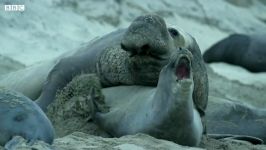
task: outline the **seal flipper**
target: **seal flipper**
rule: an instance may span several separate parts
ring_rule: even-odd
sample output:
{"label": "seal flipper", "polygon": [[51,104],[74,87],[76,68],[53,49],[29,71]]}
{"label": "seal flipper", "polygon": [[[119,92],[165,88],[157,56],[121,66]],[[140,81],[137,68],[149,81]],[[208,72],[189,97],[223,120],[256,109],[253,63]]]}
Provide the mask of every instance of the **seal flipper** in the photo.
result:
{"label": "seal flipper", "polygon": [[264,144],[263,140],[257,137],[244,135],[240,135],[226,134],[207,134],[209,138],[210,137],[218,140],[223,139],[232,139],[236,140],[245,141],[249,142],[255,145],[262,144]]}

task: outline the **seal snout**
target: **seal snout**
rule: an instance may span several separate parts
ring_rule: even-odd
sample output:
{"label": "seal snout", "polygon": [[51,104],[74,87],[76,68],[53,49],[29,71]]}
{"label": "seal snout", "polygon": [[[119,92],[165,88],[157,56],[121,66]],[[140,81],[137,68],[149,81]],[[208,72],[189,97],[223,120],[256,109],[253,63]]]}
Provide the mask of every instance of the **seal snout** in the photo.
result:
{"label": "seal snout", "polygon": [[145,15],[139,17],[134,20],[128,28],[123,36],[120,46],[121,46],[121,48],[129,53],[130,57],[136,57],[140,56],[141,57],[145,56],[145,57],[157,59],[162,60],[168,59],[169,57],[170,49],[174,48],[173,42],[171,37],[164,20],[160,17],[156,15]]}
{"label": "seal snout", "polygon": [[190,78],[190,73],[191,75],[190,71],[191,69],[190,65],[190,61],[188,57],[184,56],[182,56],[178,61],[177,66],[176,64],[176,69],[175,73],[177,78],[177,80],[181,80]]}
{"label": "seal snout", "polygon": [[[134,35],[130,34],[131,36],[128,38],[125,37],[122,41],[120,45],[122,49],[128,52],[130,57],[136,57],[140,56],[142,57],[144,56],[152,58],[162,60],[160,59],[165,59],[163,56],[168,54],[168,49],[169,49],[165,41],[162,40],[154,41],[150,39],[155,39],[150,36],[147,35],[147,37],[142,35],[138,35],[138,33],[134,33]],[[135,38],[132,38],[133,37]]]}
{"label": "seal snout", "polygon": [[149,56],[151,57],[158,58],[157,56],[152,53],[150,44],[148,42],[146,43],[141,44],[143,45],[137,46],[129,46],[123,43],[121,43],[121,48],[126,51],[130,53],[130,57],[133,57],[137,55],[144,56]]}

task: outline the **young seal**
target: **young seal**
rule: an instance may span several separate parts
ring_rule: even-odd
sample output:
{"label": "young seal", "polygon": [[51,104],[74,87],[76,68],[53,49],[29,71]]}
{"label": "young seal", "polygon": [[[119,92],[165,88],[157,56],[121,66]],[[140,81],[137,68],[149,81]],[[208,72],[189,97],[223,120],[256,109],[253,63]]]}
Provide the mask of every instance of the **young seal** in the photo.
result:
{"label": "young seal", "polygon": [[157,87],[141,86],[123,86],[104,88],[102,91],[105,96],[105,103],[111,109],[106,113],[96,113],[94,119],[102,128],[113,136],[118,137],[125,135],[140,133],[145,133],[153,136],[157,138],[160,138],[175,142],[182,145],[192,146],[196,146],[200,143],[203,132],[203,127],[200,115],[196,108],[193,99],[193,93],[194,87],[193,77],[194,71],[191,65],[192,59],[192,55],[188,50],[180,49],[172,56],[168,64],[164,67],[160,73],[159,79]]}
{"label": "young seal", "polygon": [[[105,96],[105,104],[100,104],[100,106],[109,106],[109,112],[99,113],[94,118],[99,125],[110,134],[114,136],[120,136],[139,132],[146,133],[158,138],[161,138],[173,141],[187,145],[189,139],[176,141],[175,133],[181,130],[177,128],[174,129],[170,126],[175,126],[180,127],[178,122],[188,116],[183,113],[183,116],[178,116],[179,112],[188,112],[183,109],[178,107],[173,111],[178,118],[172,118],[171,123],[167,122],[167,115],[163,116],[160,114],[164,114],[165,110],[171,113],[171,109],[163,103],[165,102],[169,104],[167,100],[171,100],[171,96],[174,90],[168,88],[173,88],[177,81],[171,78],[163,76],[165,70],[162,70],[157,88],[144,86],[121,86],[105,88],[101,90]],[[238,101],[232,101],[220,98],[209,96],[209,101],[205,116],[208,136],[217,139],[231,139],[247,141],[253,144],[262,144],[266,142],[266,137],[264,133],[266,132],[266,109],[259,109]],[[162,120],[164,121],[163,123],[166,128],[156,128],[156,125],[160,124]],[[191,135],[195,131],[188,133],[181,127],[183,134]],[[176,99],[172,99],[178,101],[183,96],[177,96]],[[198,124],[194,124],[199,130],[202,126]],[[159,96],[164,93],[165,97]],[[97,105],[96,103],[96,108],[101,108]],[[154,107],[158,108],[158,110],[152,108]],[[164,134],[159,134],[159,132],[163,132]],[[164,101],[160,101],[161,97]],[[192,118],[197,120],[197,117]],[[164,120],[160,117],[164,117]],[[168,130],[172,129],[171,132]]]}
{"label": "young seal", "polygon": [[206,51],[203,56],[204,60],[208,63],[217,62],[224,62],[232,64],[241,66],[252,72],[265,72],[266,70],[266,35],[251,35],[237,34],[233,34],[228,37],[220,41],[211,47],[207,50]]}
{"label": "young seal", "polygon": [[10,140],[15,136],[21,136],[32,143],[36,140],[41,140],[50,144],[52,144],[54,137],[54,130],[50,121],[39,107],[31,100],[19,93],[4,89],[0,89],[0,145],[3,146]]}

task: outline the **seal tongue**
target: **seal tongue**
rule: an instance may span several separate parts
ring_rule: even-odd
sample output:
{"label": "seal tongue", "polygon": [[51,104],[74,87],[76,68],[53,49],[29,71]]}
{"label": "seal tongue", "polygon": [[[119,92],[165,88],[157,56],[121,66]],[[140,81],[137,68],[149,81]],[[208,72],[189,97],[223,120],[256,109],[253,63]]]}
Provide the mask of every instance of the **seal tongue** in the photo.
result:
{"label": "seal tongue", "polygon": [[189,60],[187,58],[183,57],[181,58],[180,59],[176,68],[176,75],[178,79],[179,80],[186,79],[190,77],[190,71]]}

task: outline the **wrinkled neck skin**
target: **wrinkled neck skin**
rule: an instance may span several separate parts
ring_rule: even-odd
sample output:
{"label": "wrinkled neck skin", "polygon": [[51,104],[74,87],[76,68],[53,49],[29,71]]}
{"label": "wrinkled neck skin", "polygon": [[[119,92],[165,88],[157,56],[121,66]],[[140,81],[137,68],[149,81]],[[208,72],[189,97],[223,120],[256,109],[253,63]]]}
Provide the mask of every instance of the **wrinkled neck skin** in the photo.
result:
{"label": "wrinkled neck skin", "polygon": [[[161,73],[162,78],[159,79],[158,88],[157,92],[158,92],[164,95],[167,95],[167,98],[168,104],[172,105],[174,107],[179,110],[182,110],[182,112],[177,112],[177,114],[184,117],[183,115],[186,115],[188,119],[189,118],[193,118],[193,113],[191,113],[194,108],[193,103],[192,97],[193,87],[193,81],[190,79],[186,79],[178,81],[175,81],[175,76],[173,72],[169,70],[173,70],[171,69],[173,68],[165,70],[166,71]],[[163,91],[163,93],[160,92]],[[162,89],[165,88],[164,90]]]}
{"label": "wrinkled neck skin", "polygon": [[[191,78],[177,81],[174,72],[174,68],[170,68],[171,66],[167,65],[161,72],[156,92],[154,96],[157,100],[157,103],[161,103],[161,105],[155,105],[162,108],[162,105],[165,105],[166,110],[158,110],[161,112],[158,112],[159,118],[165,119],[162,124],[159,125],[159,130],[163,131],[164,133],[161,134],[162,138],[167,139],[175,140],[178,144],[190,146],[197,146],[200,142],[203,131],[203,127],[201,121],[200,116],[194,106],[192,97],[193,89],[193,79]],[[165,117],[159,115],[165,115]],[[171,131],[169,132],[165,132],[166,131]]]}
{"label": "wrinkled neck skin", "polygon": [[[100,57],[99,61],[96,65],[97,74],[100,78],[103,87],[108,87],[118,85],[139,85],[156,86],[161,68],[168,63],[168,59],[157,60],[149,57],[148,56],[132,57],[129,56],[130,54],[119,47],[114,47],[116,48],[109,49],[103,52]],[[169,54],[165,54],[169,59]]]}
{"label": "wrinkled neck skin", "polygon": [[160,76],[155,96],[162,96],[162,101],[164,104],[166,100],[170,106],[171,105],[180,111],[176,113],[180,116],[184,115],[183,114],[187,115],[188,118],[192,118],[193,120],[193,110],[194,106],[192,98],[193,87],[193,83],[192,79],[186,79],[178,81],[176,81],[175,76],[172,70],[175,68],[169,68],[171,67],[167,65],[168,69],[163,69],[163,70]]}

